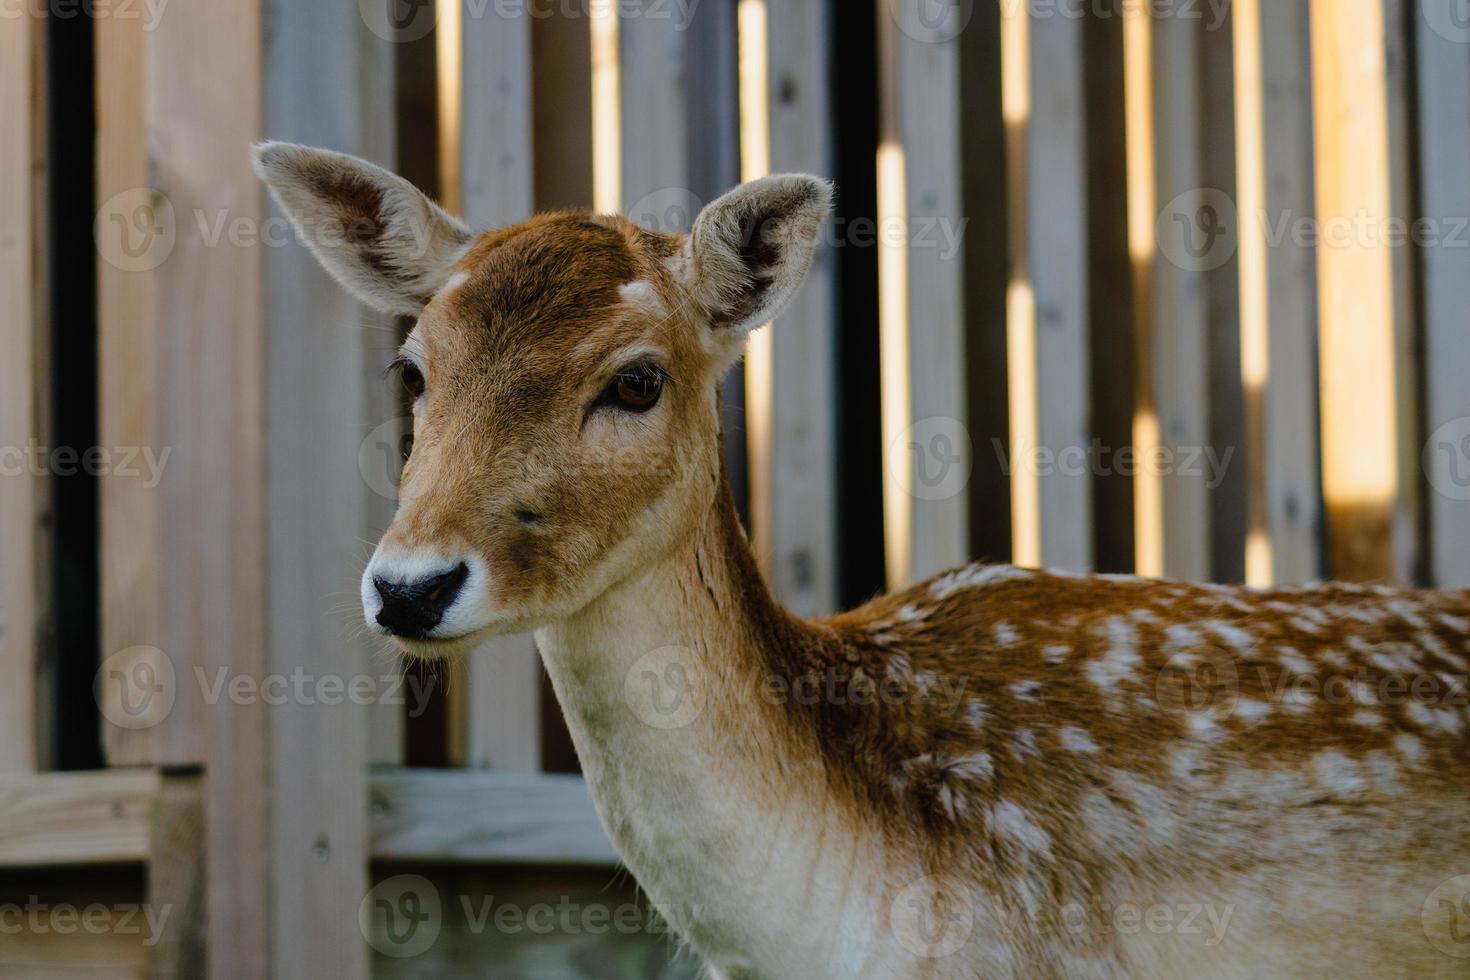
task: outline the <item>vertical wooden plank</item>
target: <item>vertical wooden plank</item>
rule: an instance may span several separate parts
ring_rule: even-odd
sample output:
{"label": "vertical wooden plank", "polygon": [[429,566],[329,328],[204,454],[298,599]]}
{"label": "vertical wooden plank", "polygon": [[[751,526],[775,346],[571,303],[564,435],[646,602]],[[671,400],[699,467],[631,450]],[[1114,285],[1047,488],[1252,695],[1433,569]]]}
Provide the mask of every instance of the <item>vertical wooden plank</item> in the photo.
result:
{"label": "vertical wooden plank", "polygon": [[[325,598],[352,586],[362,571],[356,548],[374,497],[358,471],[356,432],[363,430],[363,410],[378,383],[359,368],[372,348],[383,343],[363,326],[362,309],[298,246],[265,250],[261,287],[266,305],[265,352],[272,392],[265,414],[268,518],[266,523],[271,673],[287,674],[303,663],[312,675],[353,679],[374,663],[343,626],[322,615]],[[357,906],[367,888],[367,711],[357,698],[309,698],[272,707],[270,790],[271,974],[279,977],[364,976],[369,953],[357,925]],[[264,53],[265,131],[274,138],[315,143],[351,153],[383,153],[383,115],[392,111],[387,82],[370,77],[385,61],[393,38],[373,34],[354,6],[306,5],[284,0],[267,0],[263,9],[268,45]]]}
{"label": "vertical wooden plank", "polygon": [[615,5],[618,15],[621,140],[621,201],[624,209],[635,215],[648,209],[644,200],[650,196],[687,193],[690,184],[685,83],[685,34],[676,18],[677,7],[657,0],[627,0]]}
{"label": "vertical wooden plank", "polygon": [[[156,313],[157,283],[154,270],[169,257],[177,227],[176,209],[158,192],[148,153],[148,37],[141,18],[102,16],[95,23],[97,116],[97,222],[99,437],[102,445],[142,447],[161,452],[156,394],[159,389]],[[163,644],[160,599],[163,578],[159,514],[163,486],[147,487],[142,480],[101,480],[100,503],[101,652],[104,662],[99,678],[103,708],[103,737],[107,760],[114,765],[148,764],[165,755],[163,743],[168,733],[176,733],[173,757],[201,757],[192,699],[180,698],[159,725],[134,727],[116,724],[108,708],[128,697],[142,704],[126,684],[137,668],[128,651]],[[153,666],[177,679],[175,663],[163,659]]]}
{"label": "vertical wooden plank", "polygon": [[[746,398],[751,469],[750,495],[753,539],[776,595],[801,616],[832,612],[836,603],[835,455],[834,400],[834,268],[829,248],[819,248],[807,281],[784,317],[753,336],[747,357]],[[827,61],[827,12],[821,0],[766,5],[765,0],[743,0],[739,8],[743,180],[775,172],[806,172],[825,176],[831,172]]]}
{"label": "vertical wooden plank", "polygon": [[28,450],[38,434],[35,279],[38,270],[34,252],[33,225],[39,218],[33,197],[33,97],[37,80],[33,60],[35,33],[44,28],[45,20],[27,13],[0,19],[0,301],[6,313],[0,326],[0,345],[7,353],[0,366],[0,488],[0,539],[8,543],[0,563],[0,659],[11,681],[0,698],[0,773],[33,771],[37,760],[35,721],[37,554],[36,520],[42,484],[34,473]]}
{"label": "vertical wooden plank", "polygon": [[1470,389],[1463,375],[1470,362],[1470,331],[1465,327],[1470,304],[1470,244],[1464,222],[1470,217],[1470,183],[1465,180],[1465,165],[1470,156],[1470,28],[1454,15],[1463,8],[1454,0],[1426,0],[1416,24],[1423,212],[1434,235],[1423,250],[1425,322],[1426,441],[1422,459],[1429,482],[1430,565],[1435,586],[1470,588],[1470,422]]}
{"label": "vertical wooden plank", "polygon": [[1277,227],[1282,216],[1310,217],[1313,213],[1310,64],[1307,1],[1236,0],[1233,11],[1237,92],[1236,109],[1241,315],[1241,371],[1247,418],[1249,521],[1246,545],[1246,579],[1251,585],[1298,584],[1320,578],[1320,497],[1316,347],[1316,287],[1313,249],[1291,236],[1268,242],[1267,226]]}
{"label": "vertical wooden plank", "polygon": [[[1013,454],[1017,499],[1013,506],[1017,562],[1083,572],[1093,570],[1092,487],[1089,447],[1090,403],[1088,293],[1087,169],[1084,100],[1083,20],[1033,12],[1027,25],[1026,77],[1007,80],[1028,90],[1013,100],[1016,125],[1024,128],[1024,166],[1012,170],[1012,179],[1024,182],[1024,216],[1013,224],[1017,237],[1012,250],[1025,265],[1013,279],[1011,313]],[[1054,453],[1059,464],[1054,467],[1033,466],[1032,452]],[[1021,494],[1034,494],[1034,503],[1020,501]]]}
{"label": "vertical wooden plank", "polygon": [[1399,467],[1401,375],[1395,332],[1398,291],[1394,255],[1383,233],[1394,203],[1390,139],[1387,50],[1384,0],[1311,0],[1311,18],[1317,205],[1322,226],[1353,229],[1318,251],[1323,473],[1333,575],[1354,580],[1393,580],[1401,577],[1399,541],[1406,532],[1399,503],[1405,495]]}
{"label": "vertical wooden plank", "polygon": [[[262,268],[264,250],[229,229],[261,229],[261,187],[250,167],[249,146],[261,134],[263,20],[258,0],[225,0],[217,3],[170,8],[146,36],[149,172],[176,215],[176,240],[153,274],[155,401],[158,444],[172,448],[167,469],[151,501],[156,508],[161,592],[159,646],[176,665],[178,697],[163,732],[162,762],[196,761],[202,734],[210,977],[255,977],[266,974],[271,953],[267,880],[269,808],[291,798],[295,786],[268,786],[266,708],[262,699],[222,696],[206,700],[193,668],[210,680],[261,677],[284,662],[267,656],[268,631],[289,622],[308,645],[292,651],[291,666],[315,662],[329,647],[310,644],[325,619],[315,606],[306,625],[289,615],[291,601],[289,568],[274,567],[271,592],[265,591],[265,472],[281,472],[283,459],[265,457]],[[277,405],[324,382],[316,376],[301,384],[286,372],[276,376],[271,397]],[[325,755],[323,775],[350,763],[343,755]],[[318,478],[301,488],[299,497],[325,496]],[[290,752],[321,748],[304,739],[288,743]],[[356,372],[361,359],[337,353],[338,360]],[[174,726],[182,705],[194,728]],[[321,465],[315,453],[330,440],[313,441],[313,469]],[[274,896],[277,915],[288,892]]]}
{"label": "vertical wooden plank", "polygon": [[205,942],[205,880],[203,857],[205,834],[202,800],[202,779],[196,770],[165,772],[161,777],[150,829],[147,899],[153,909],[169,910],[157,942],[149,951],[149,976],[155,980],[181,980],[205,976],[207,957]]}
{"label": "vertical wooden plank", "polygon": [[916,238],[917,228],[960,230],[962,226],[959,131],[959,34],[966,24],[962,5],[951,7],[937,23],[919,15],[915,4],[882,4],[880,8],[881,139],[879,148],[880,306],[881,387],[885,460],[885,539],[889,584],[895,587],[966,560],[969,546],[967,486],[972,460],[971,436],[961,420],[965,419],[964,372],[963,254]]}
{"label": "vertical wooden plank", "polygon": [[1157,483],[1160,503],[1162,573],[1173,577],[1206,580],[1211,572],[1211,520],[1205,480],[1197,470],[1183,466],[1182,461],[1209,445],[1208,313],[1204,278],[1218,260],[1219,240],[1212,237],[1212,192],[1204,185],[1200,107],[1201,69],[1198,19],[1162,15],[1152,20],[1155,182],[1159,214],[1154,232],[1158,238],[1152,278],[1152,309],[1144,381],[1151,386],[1158,440],[1137,447],[1141,455],[1160,448],[1159,457],[1140,457],[1140,479]]}
{"label": "vertical wooden plank", "polygon": [[[525,9],[510,8],[499,13],[493,6],[462,20],[462,80],[459,125],[462,143],[458,146],[461,212],[474,229],[492,229],[527,219],[534,210],[531,50],[531,17]],[[462,763],[471,767],[533,773],[541,768],[541,664],[531,636],[496,638],[469,658],[464,703]]]}

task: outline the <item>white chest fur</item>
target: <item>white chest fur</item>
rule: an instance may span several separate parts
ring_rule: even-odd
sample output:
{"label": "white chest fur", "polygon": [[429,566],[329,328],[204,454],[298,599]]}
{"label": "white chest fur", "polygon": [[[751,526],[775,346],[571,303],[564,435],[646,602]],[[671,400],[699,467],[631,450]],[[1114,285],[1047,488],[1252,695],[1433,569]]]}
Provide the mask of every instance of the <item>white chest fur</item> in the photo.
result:
{"label": "white chest fur", "polygon": [[630,619],[618,615],[616,600],[590,615],[540,631],[537,636],[603,823],[620,854],[651,900],[721,975],[729,977],[860,976],[887,932],[881,900],[881,855],[794,781],[786,788],[760,769],[761,755],[731,745],[741,734],[731,727],[728,706],[712,703],[729,685],[705,660],[721,654],[704,646],[709,638],[688,635],[688,623],[644,606]]}

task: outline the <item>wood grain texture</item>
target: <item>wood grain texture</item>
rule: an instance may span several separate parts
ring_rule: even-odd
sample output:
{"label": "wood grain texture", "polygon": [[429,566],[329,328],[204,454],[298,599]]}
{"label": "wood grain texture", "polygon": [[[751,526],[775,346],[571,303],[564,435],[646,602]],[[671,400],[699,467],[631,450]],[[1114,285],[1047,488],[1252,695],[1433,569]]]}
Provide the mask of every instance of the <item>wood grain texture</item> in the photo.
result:
{"label": "wood grain texture", "polygon": [[1261,543],[1247,542],[1249,579],[1255,584],[1302,584],[1321,576],[1321,499],[1316,347],[1316,270],[1313,250],[1290,237],[1269,244],[1262,220],[1283,215],[1311,216],[1314,210],[1308,22],[1308,3],[1245,0],[1234,7],[1238,70],[1238,150],[1240,182],[1242,332],[1249,459],[1250,535]]}
{"label": "wood grain texture", "polygon": [[1318,248],[1323,481],[1329,530],[1330,575],[1351,580],[1402,581],[1403,536],[1411,533],[1401,516],[1405,496],[1400,469],[1403,365],[1395,326],[1402,290],[1394,256],[1382,233],[1395,207],[1387,44],[1396,29],[1386,20],[1385,0],[1311,0],[1311,18],[1317,206],[1322,225],[1349,229],[1333,247]]}
{"label": "wood grain texture", "polygon": [[197,770],[167,771],[159,775],[156,801],[152,811],[148,863],[148,903],[156,909],[168,909],[167,919],[161,922],[161,933],[149,950],[149,976],[155,980],[179,980],[204,976],[207,966],[205,927],[206,914],[205,897],[203,782]]}
{"label": "wood grain texture", "polygon": [[[887,240],[880,262],[881,362],[884,429],[886,538],[889,586],[896,587],[965,561],[968,556],[968,500],[966,491],[948,480],[951,466],[970,466],[964,385],[963,251],[942,246],[944,228],[951,236],[963,227],[959,133],[959,41],[947,30],[931,36],[909,24],[901,30],[897,18],[904,5],[884,6],[880,15],[881,140],[879,154],[880,220]],[[937,484],[917,489],[925,481],[919,467],[941,467]],[[916,231],[928,229],[921,242]]]}
{"label": "wood grain texture", "polygon": [[[1034,298],[1036,422],[1036,444],[1060,454],[1088,450],[1090,417],[1089,244],[1087,221],[1087,152],[1084,110],[1083,22],[1075,18],[1033,16],[1030,26],[1030,114],[1026,143],[1026,218],[1027,268]],[[1093,502],[1091,468],[1058,468],[1037,478],[1041,563],[1046,567],[1081,572],[1091,571],[1094,565]]]}
{"label": "wood grain texture", "polygon": [[[1208,331],[1204,266],[1194,264],[1191,253],[1167,249],[1161,244],[1153,269],[1152,340],[1148,380],[1152,388],[1161,444],[1177,460],[1210,444],[1209,420]],[[1158,209],[1162,212],[1177,211],[1200,222],[1200,193],[1204,188],[1200,103],[1201,83],[1200,21],[1176,17],[1163,17],[1153,20],[1154,150]],[[1158,468],[1162,494],[1163,570],[1167,576],[1207,581],[1211,571],[1211,537],[1207,487],[1201,474],[1168,464]]]}
{"label": "wood grain texture", "polygon": [[[355,593],[361,570],[361,543],[382,500],[359,471],[359,444],[382,381],[365,368],[376,353],[380,372],[393,336],[365,328],[362,307],[327,275],[301,246],[266,249],[260,289],[265,299],[265,357],[270,396],[265,412],[267,499],[265,534],[270,615],[267,665],[270,673],[287,676],[303,668],[310,679],[363,682],[383,696],[392,692],[380,682],[398,671],[376,645],[362,641],[355,599],[341,616],[332,615],[333,597]],[[277,976],[364,975],[368,955],[356,922],[356,898],[366,893],[367,817],[366,771],[372,713],[387,709],[387,698],[333,697],[322,690],[269,707],[269,853],[271,972]],[[262,84],[265,128],[274,138],[312,143],[389,162],[392,75],[383,71],[393,47],[367,29],[355,8],[268,0],[262,10],[267,38]]]}
{"label": "wood grain texture", "polygon": [[41,216],[33,196],[33,95],[36,79],[34,60],[35,37],[45,22],[25,14],[0,20],[0,302],[6,312],[0,327],[0,344],[6,355],[0,362],[0,452],[6,456],[0,480],[0,541],[7,543],[0,561],[0,661],[10,679],[0,697],[0,773],[26,772],[36,768],[36,684],[38,513],[44,486],[30,464],[28,450],[38,436],[37,296],[34,227]]}
{"label": "wood grain texture", "polygon": [[[209,976],[216,979],[264,974],[269,955],[267,743],[265,705],[258,699],[206,698],[194,669],[209,678],[262,677],[267,669],[267,629],[266,602],[265,578],[264,332],[261,270],[264,248],[228,229],[260,229],[262,191],[249,163],[249,147],[262,131],[262,19],[258,0],[228,0],[206,6],[172,8],[146,36],[146,127],[150,178],[177,216],[173,248],[151,274],[154,279],[151,395],[158,443],[173,451],[162,480],[149,500],[156,521],[159,601],[159,647],[171,658],[178,676],[178,698],[159,732],[158,763],[206,763],[204,801],[206,834]],[[230,221],[222,235],[208,232]]]}
{"label": "wood grain texture", "polygon": [[[824,243],[818,250],[807,281],[784,316],[771,326],[769,463],[763,495],[768,498],[768,573],[775,595],[801,616],[831,613],[837,604],[835,360],[835,272],[832,246]],[[768,120],[771,173],[802,172],[828,177],[832,172],[828,83],[830,61],[827,5],[821,0],[799,0],[767,7]]]}
{"label": "wood grain texture", "polygon": [[159,776],[153,769],[119,769],[104,771],[0,776],[0,866],[9,868],[66,865],[86,865],[146,862],[150,856],[154,808],[159,792]]}
{"label": "wood grain texture", "polygon": [[1430,485],[1428,500],[1430,564],[1433,584],[1444,587],[1470,588],[1470,441],[1470,388],[1463,379],[1470,360],[1470,330],[1465,326],[1470,305],[1470,255],[1464,223],[1470,216],[1470,183],[1465,180],[1465,162],[1470,159],[1470,113],[1466,112],[1470,83],[1470,36],[1446,35],[1429,25],[1454,25],[1455,0],[1425,0],[1426,16],[1416,19],[1423,211],[1436,230],[1436,240],[1423,250],[1426,434],[1424,461]]}
{"label": "wood grain texture", "polygon": [[436,770],[378,770],[371,775],[372,853],[375,859],[402,861],[532,863],[612,865],[619,861],[604,833],[583,780],[574,776],[483,773]]}

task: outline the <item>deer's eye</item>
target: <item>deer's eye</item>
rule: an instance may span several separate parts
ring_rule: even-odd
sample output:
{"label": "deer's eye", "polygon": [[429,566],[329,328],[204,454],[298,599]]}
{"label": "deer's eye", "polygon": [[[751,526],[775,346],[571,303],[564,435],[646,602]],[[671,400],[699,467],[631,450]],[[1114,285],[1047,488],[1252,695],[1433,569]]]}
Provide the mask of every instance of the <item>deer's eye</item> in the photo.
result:
{"label": "deer's eye", "polygon": [[396,359],[390,366],[390,372],[397,372],[401,382],[411,398],[416,400],[424,394],[426,383],[422,371],[414,361],[405,357]]}
{"label": "deer's eye", "polygon": [[613,380],[604,397],[604,401],[631,412],[643,412],[652,408],[659,401],[666,376],[662,370],[650,365],[640,365],[620,372]]}

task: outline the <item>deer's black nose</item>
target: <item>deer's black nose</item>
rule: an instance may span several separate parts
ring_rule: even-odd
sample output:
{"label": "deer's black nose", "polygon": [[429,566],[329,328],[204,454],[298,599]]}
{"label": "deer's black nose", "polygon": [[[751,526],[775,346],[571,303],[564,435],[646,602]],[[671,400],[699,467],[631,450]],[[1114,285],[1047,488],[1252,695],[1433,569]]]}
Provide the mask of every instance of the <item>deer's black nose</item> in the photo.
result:
{"label": "deer's black nose", "polygon": [[462,562],[445,572],[407,582],[394,582],[377,575],[372,581],[383,603],[376,617],[378,623],[392,634],[407,638],[424,638],[441,622],[444,613],[457,597],[468,575],[468,566]]}

